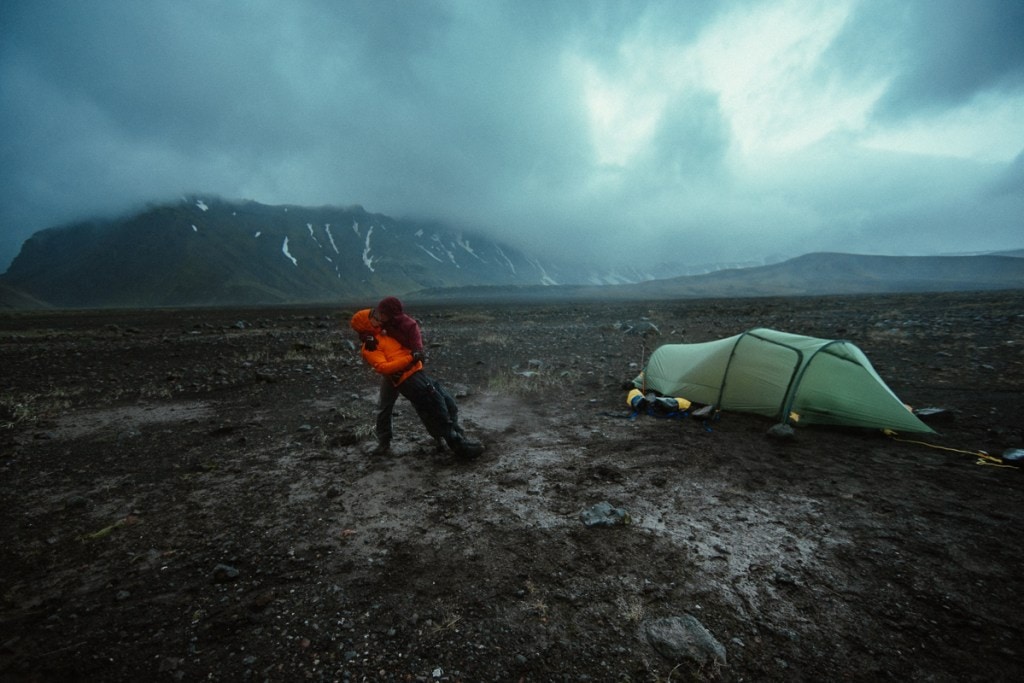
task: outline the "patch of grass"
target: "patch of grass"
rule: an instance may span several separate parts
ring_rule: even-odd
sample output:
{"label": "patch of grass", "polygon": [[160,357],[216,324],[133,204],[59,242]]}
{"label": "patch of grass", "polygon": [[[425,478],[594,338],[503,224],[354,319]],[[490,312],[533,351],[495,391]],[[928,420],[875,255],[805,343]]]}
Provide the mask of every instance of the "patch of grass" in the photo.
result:
{"label": "patch of grass", "polygon": [[22,422],[26,421],[32,414],[30,403],[31,398],[27,395],[22,397],[15,397],[8,394],[0,396],[0,428],[9,429]]}
{"label": "patch of grass", "polygon": [[347,359],[352,352],[331,341],[316,341],[318,342],[296,344],[284,354],[284,361],[333,361],[341,359]]}
{"label": "patch of grass", "polygon": [[339,406],[334,409],[337,417],[345,421],[356,421],[361,419],[366,411],[361,409],[358,409],[350,405]]}
{"label": "patch of grass", "polygon": [[475,339],[471,342],[475,345],[489,345],[501,347],[507,346],[509,342],[507,336],[494,333],[487,333]]}
{"label": "patch of grass", "polygon": [[466,312],[464,313],[455,313],[450,316],[449,322],[465,324],[482,324],[489,323],[494,321],[494,317],[485,313],[475,312]]}
{"label": "patch of grass", "polygon": [[249,362],[254,364],[261,363],[265,363],[269,358],[269,353],[264,349],[252,351],[241,356],[241,360],[244,362]]}
{"label": "patch of grass", "polygon": [[868,330],[865,334],[866,338],[872,343],[878,344],[880,346],[889,346],[896,345],[905,346],[910,343],[909,335],[906,330],[890,328],[884,329],[876,329]]}
{"label": "patch of grass", "polygon": [[642,621],[645,613],[644,610],[643,601],[637,596],[628,597],[620,596],[616,600],[617,606],[623,617],[628,623],[638,624]]}
{"label": "patch of grass", "polygon": [[339,415],[345,418],[345,424],[339,427],[333,424],[328,425],[324,428],[318,428],[312,440],[314,445],[325,451],[332,449],[332,444],[351,445],[350,439],[357,443],[376,439],[373,422],[357,422],[353,425],[349,421],[357,419],[339,410]]}
{"label": "patch of grass", "polygon": [[71,392],[61,388],[45,393],[4,394],[0,395],[0,429],[10,429],[21,424],[32,424],[51,415],[68,409],[71,405],[71,396],[81,393],[81,389]]}
{"label": "patch of grass", "polygon": [[537,585],[531,581],[526,581],[525,585],[526,599],[527,606],[532,613],[538,617],[541,622],[546,622],[548,617],[549,607],[539,592]]}
{"label": "patch of grass", "polygon": [[557,389],[573,381],[573,377],[568,377],[563,373],[552,373],[547,371],[534,369],[520,370],[514,368],[499,372],[488,379],[487,389],[494,392],[503,393],[519,396],[534,395],[552,389]]}
{"label": "patch of grass", "polygon": [[164,386],[156,386],[152,387],[144,387],[140,392],[140,398],[151,399],[170,399],[173,395],[173,391],[170,387]]}
{"label": "patch of grass", "polygon": [[365,440],[375,438],[375,425],[369,422],[365,422],[356,425],[352,430],[356,437],[361,440]]}
{"label": "patch of grass", "polygon": [[432,625],[432,634],[435,635],[446,633],[454,633],[458,631],[458,625],[462,620],[462,616],[453,611],[447,610],[440,621]]}

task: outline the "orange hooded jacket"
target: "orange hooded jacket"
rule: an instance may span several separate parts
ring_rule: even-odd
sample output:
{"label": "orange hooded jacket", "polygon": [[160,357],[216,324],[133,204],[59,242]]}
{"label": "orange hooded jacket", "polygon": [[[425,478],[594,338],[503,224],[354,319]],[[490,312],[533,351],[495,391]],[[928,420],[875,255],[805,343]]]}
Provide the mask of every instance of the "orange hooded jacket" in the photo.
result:
{"label": "orange hooded jacket", "polygon": [[396,387],[424,367],[421,361],[414,361],[411,351],[403,346],[395,339],[386,335],[380,327],[374,324],[370,316],[371,309],[364,309],[355,313],[350,322],[351,328],[363,338],[370,334],[376,341],[376,349],[370,350],[364,342],[361,351],[362,358],[379,374],[393,377],[398,374],[398,380],[391,379]]}

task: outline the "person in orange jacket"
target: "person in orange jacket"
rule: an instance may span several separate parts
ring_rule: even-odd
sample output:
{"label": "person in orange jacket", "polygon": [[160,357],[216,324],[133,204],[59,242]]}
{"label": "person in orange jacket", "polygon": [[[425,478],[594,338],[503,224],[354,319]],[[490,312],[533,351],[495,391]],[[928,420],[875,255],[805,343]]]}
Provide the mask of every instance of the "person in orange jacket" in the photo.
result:
{"label": "person in orange jacket", "polygon": [[[382,299],[371,311],[370,318],[382,328],[384,333],[396,340],[412,353],[414,360],[425,361],[425,354],[421,330],[418,321],[405,313],[402,302],[396,297],[390,296]],[[377,451],[384,452],[388,451],[393,435],[393,408],[399,396],[398,388],[385,376],[381,376],[375,427],[375,435],[378,441]]]}
{"label": "person in orange jacket", "polygon": [[[478,457],[484,450],[482,444],[467,440],[457,422],[457,407],[454,401],[439,383],[424,372],[422,361],[414,358],[413,353],[395,339],[387,335],[373,317],[371,309],[363,309],[353,315],[350,325],[362,341],[361,356],[374,371],[386,378],[413,406],[427,430],[434,438],[445,442],[457,456],[467,459]],[[379,443],[377,452],[386,452],[387,448],[381,448]]]}

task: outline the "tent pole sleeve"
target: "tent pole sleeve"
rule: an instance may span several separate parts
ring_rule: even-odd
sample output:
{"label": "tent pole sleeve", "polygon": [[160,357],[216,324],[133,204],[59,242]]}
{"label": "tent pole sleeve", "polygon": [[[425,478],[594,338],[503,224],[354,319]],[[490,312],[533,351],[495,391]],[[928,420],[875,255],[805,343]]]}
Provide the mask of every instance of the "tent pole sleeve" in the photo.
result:
{"label": "tent pole sleeve", "polygon": [[718,396],[715,404],[716,408],[721,408],[725,390],[728,383],[729,371],[738,346],[744,337],[752,332],[752,330],[747,330],[737,336],[736,340],[732,348],[725,368],[722,374],[722,380],[720,384]]}
{"label": "tent pole sleeve", "polygon": [[758,327],[748,332],[752,336],[764,342],[778,346],[793,352],[796,357],[796,362],[792,371],[784,394],[779,417],[782,423],[789,424],[790,420],[791,408],[795,398],[796,389],[799,385],[799,379],[802,375],[806,365],[803,360],[803,352],[797,348],[757,334]]}

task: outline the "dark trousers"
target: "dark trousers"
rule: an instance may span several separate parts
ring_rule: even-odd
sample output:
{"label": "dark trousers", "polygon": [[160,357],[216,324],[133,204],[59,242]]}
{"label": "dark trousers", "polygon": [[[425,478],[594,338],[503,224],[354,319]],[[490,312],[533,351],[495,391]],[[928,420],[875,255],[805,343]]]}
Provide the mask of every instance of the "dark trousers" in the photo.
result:
{"label": "dark trousers", "polygon": [[461,438],[462,430],[458,423],[458,406],[454,399],[441,383],[431,378],[424,371],[419,371],[404,381],[399,387],[395,387],[388,376],[382,376],[375,430],[375,435],[379,443],[390,444],[393,437],[393,409],[399,395],[404,396],[412,404],[424,426],[433,438],[448,440],[453,436]]}
{"label": "dark trousers", "polygon": [[379,443],[389,444],[393,436],[393,409],[399,395],[399,391],[387,376],[382,376],[381,380],[375,430],[375,435]]}
{"label": "dark trousers", "polygon": [[458,410],[454,400],[441,384],[428,376],[422,370],[407,378],[397,389],[399,393],[412,403],[421,421],[431,436],[437,439],[448,439],[457,428]]}

